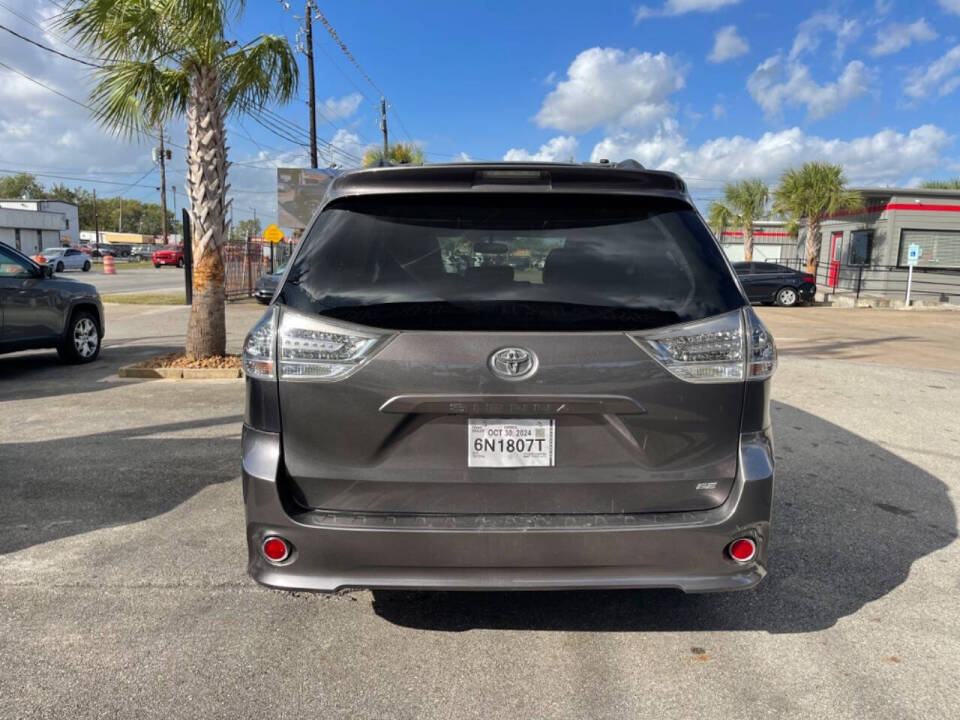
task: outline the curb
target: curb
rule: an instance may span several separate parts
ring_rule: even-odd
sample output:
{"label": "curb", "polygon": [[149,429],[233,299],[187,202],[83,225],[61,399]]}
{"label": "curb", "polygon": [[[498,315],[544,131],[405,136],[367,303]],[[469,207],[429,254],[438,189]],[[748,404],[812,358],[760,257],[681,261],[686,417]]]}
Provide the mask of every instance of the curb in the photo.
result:
{"label": "curb", "polygon": [[244,376],[241,369],[206,368],[146,368],[127,365],[119,368],[117,375],[121,378],[181,380],[237,379]]}

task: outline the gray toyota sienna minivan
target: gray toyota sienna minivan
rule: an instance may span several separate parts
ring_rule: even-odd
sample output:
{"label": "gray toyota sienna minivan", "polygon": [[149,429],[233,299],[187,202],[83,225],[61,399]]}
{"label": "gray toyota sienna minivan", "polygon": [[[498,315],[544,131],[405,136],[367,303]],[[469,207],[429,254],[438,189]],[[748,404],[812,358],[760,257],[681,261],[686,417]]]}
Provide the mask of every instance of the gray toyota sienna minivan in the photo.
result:
{"label": "gray toyota sienna minivan", "polygon": [[279,588],[333,591],[342,588],[504,589],[676,587],[691,592],[750,588],[765,576],[774,469],[768,390],[777,359],[773,340],[757,317],[679,177],[627,162],[616,165],[522,163],[386,167],[345,173],[331,182],[319,211],[297,247],[270,307],[245,340],[246,410],[241,449],[250,575],[259,582]]}

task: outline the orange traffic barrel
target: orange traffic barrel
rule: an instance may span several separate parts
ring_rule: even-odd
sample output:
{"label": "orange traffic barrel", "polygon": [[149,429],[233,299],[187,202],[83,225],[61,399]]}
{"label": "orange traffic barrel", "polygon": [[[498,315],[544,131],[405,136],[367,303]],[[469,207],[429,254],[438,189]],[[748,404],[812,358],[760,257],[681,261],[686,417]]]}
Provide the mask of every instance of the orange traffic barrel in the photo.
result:
{"label": "orange traffic barrel", "polygon": [[116,274],[116,271],[114,261],[114,257],[110,255],[105,255],[103,259],[103,274]]}

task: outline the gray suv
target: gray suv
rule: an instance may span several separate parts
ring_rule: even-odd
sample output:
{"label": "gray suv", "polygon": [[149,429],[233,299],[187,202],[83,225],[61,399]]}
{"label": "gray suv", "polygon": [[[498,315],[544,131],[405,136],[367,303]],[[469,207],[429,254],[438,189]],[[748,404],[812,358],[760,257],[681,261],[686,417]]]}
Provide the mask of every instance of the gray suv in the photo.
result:
{"label": "gray suv", "polygon": [[769,380],[776,366],[776,349],[678,176],[627,162],[618,166],[526,163],[387,167],[346,173],[332,180],[319,211],[289,263],[275,301],[245,340],[246,406],[241,458],[250,574],[259,582],[278,588],[333,591],[343,587],[444,589],[677,588],[693,592],[750,588],[765,576],[774,468],[769,409]]}
{"label": "gray suv", "polygon": [[39,348],[55,348],[65,362],[84,363],[93,361],[98,357],[104,332],[103,310],[99,294],[94,286],[66,279],[52,277],[52,268],[48,265],[40,265],[13,248],[0,242],[0,353]]}

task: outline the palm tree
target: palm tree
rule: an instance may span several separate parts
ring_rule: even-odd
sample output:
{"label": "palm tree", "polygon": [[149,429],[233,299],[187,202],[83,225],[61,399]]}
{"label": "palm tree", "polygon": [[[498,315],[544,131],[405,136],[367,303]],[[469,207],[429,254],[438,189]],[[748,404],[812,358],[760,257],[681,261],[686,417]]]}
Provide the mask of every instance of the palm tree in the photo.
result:
{"label": "palm tree", "polygon": [[726,229],[734,224],[734,216],[732,212],[723,202],[718,200],[711,203],[708,209],[708,223],[713,231],[718,240],[722,242],[723,236]]}
{"label": "palm tree", "polygon": [[377,164],[384,160],[393,164],[423,164],[425,158],[423,149],[412,143],[397,142],[389,145],[388,150],[385,156],[382,148],[370,148],[363,155],[363,167],[369,167]]}
{"label": "palm tree", "polygon": [[[715,221],[723,227],[734,225],[742,228],[744,244],[744,258],[747,262],[752,260],[755,221],[764,215],[769,199],[769,188],[762,179],[751,179],[725,184],[723,201],[714,201],[709,210],[711,224],[716,229]],[[722,228],[717,235],[722,237]]]}
{"label": "palm tree", "polygon": [[842,166],[823,162],[807,162],[799,169],[792,168],[786,171],[774,193],[774,211],[789,218],[788,230],[792,235],[798,230],[801,219],[806,218],[807,224],[806,253],[806,267],[808,272],[816,273],[821,247],[820,224],[825,216],[844,210],[851,210],[863,207],[863,199],[860,194],[846,189],[846,178]]}
{"label": "palm tree", "polygon": [[226,118],[231,112],[257,110],[270,100],[284,103],[296,95],[298,70],[294,53],[285,37],[264,34],[245,44],[226,39],[229,23],[242,14],[246,0],[86,0],[64,12],[59,23],[85,51],[100,59],[102,66],[94,74],[95,83],[89,98],[97,121],[120,136],[158,133],[172,118],[187,116],[187,181],[194,257],[193,298],[186,339],[186,354],[199,358],[224,354],[226,344],[224,308],[225,296],[223,246],[228,230]]}

